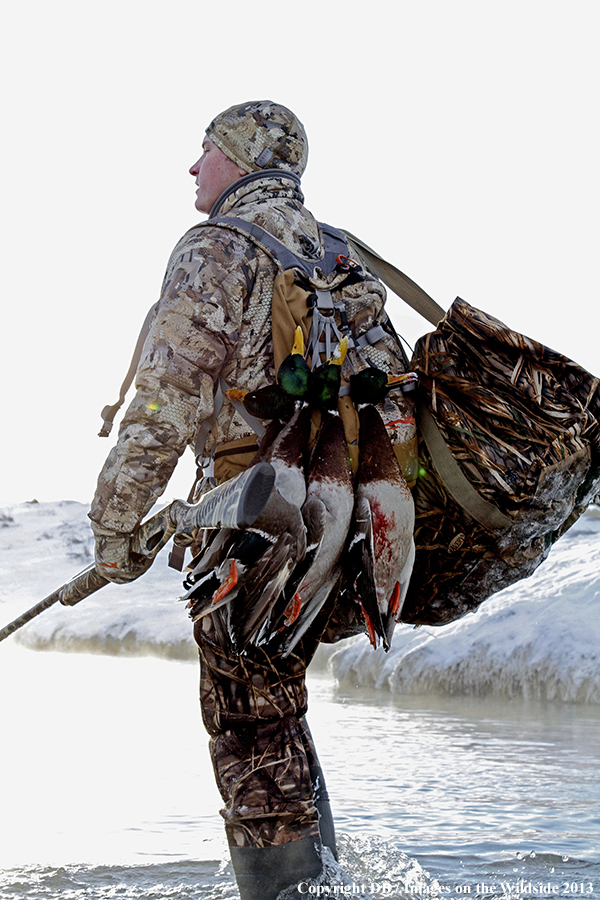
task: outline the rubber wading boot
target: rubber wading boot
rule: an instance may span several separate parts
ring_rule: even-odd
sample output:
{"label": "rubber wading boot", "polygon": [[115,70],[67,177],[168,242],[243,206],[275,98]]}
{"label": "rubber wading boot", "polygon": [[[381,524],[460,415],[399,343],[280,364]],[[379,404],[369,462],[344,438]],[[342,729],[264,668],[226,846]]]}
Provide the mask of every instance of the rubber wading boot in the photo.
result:
{"label": "rubber wading boot", "polygon": [[322,870],[322,860],[318,841],[309,838],[288,843],[261,848],[230,846],[230,853],[241,900],[274,900],[283,889],[296,885],[318,876]]}
{"label": "rubber wading boot", "polygon": [[323,771],[320,766],[310,767],[309,769],[313,793],[314,803],[319,816],[319,830],[322,843],[330,849],[335,859],[338,860],[334,823],[328,794],[324,778]]}

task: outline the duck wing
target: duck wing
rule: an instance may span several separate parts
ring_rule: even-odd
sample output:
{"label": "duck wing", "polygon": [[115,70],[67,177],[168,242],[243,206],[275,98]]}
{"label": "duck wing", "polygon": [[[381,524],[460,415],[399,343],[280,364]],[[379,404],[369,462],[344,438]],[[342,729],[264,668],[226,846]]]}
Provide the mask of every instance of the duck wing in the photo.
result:
{"label": "duck wing", "polygon": [[189,589],[181,599],[185,601],[191,618],[194,622],[205,615],[215,611],[235,598],[242,586],[246,573],[260,567],[261,563],[273,541],[251,527],[243,531],[224,529],[218,533],[205,552],[196,558],[194,567],[185,582]]}
{"label": "duck wing", "polygon": [[255,642],[258,646],[268,643],[294,622],[300,612],[301,604],[301,598],[297,591],[298,586],[311,566],[322,544],[326,524],[327,510],[324,504],[316,498],[311,498],[306,501],[301,511],[306,530],[307,549],[304,559],[295,566],[278,600]]}
{"label": "duck wing", "polygon": [[272,610],[294,568],[306,555],[306,531],[300,509],[287,501],[275,488],[265,508],[252,527],[268,542],[269,546],[253,567],[246,569],[241,589],[237,591],[228,608],[228,617],[231,640],[235,650],[240,654],[250,641],[254,641]]}

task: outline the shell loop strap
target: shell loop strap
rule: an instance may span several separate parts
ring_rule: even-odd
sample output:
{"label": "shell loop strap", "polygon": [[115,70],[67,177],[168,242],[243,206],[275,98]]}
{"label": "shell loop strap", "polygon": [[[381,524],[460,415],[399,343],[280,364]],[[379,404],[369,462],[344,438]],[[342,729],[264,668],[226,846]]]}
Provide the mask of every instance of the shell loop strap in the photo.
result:
{"label": "shell loop strap", "polygon": [[[331,315],[322,315],[319,305],[313,308],[311,328],[307,344],[307,352],[311,358],[311,367],[314,369],[321,361],[320,353],[324,353],[326,362],[331,358],[335,344],[342,340],[342,335],[336,324],[334,317]],[[321,340],[322,334],[326,340]],[[320,291],[320,294],[329,293]]]}

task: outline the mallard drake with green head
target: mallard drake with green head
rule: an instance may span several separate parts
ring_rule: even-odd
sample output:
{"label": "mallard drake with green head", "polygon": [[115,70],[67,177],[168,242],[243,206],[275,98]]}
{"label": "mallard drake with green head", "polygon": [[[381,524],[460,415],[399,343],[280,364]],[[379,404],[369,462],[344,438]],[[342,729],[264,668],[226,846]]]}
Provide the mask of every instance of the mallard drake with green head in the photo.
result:
{"label": "mallard drake with green head", "polygon": [[295,331],[293,344],[291,352],[282,362],[277,372],[277,382],[285,393],[296,400],[308,400],[310,370],[305,358],[305,349],[303,332],[299,325]]}
{"label": "mallard drake with green head", "polygon": [[320,409],[332,410],[336,408],[341,384],[341,372],[348,349],[348,338],[344,336],[339,343],[331,358],[324,363],[316,367],[310,374],[307,399],[310,404]]}
{"label": "mallard drake with green head", "polygon": [[356,406],[368,403],[375,404],[382,402],[392,389],[406,389],[415,385],[417,378],[416,374],[411,372],[398,375],[389,375],[371,364],[369,367],[351,375],[349,380],[350,388],[350,395]]}

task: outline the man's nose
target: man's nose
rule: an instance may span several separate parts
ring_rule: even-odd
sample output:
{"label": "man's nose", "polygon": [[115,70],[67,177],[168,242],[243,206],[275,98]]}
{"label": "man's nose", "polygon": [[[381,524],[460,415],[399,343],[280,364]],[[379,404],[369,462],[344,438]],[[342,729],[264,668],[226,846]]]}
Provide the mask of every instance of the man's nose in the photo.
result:
{"label": "man's nose", "polygon": [[193,177],[197,176],[199,172],[199,168],[200,160],[198,160],[190,167],[189,172]]}

